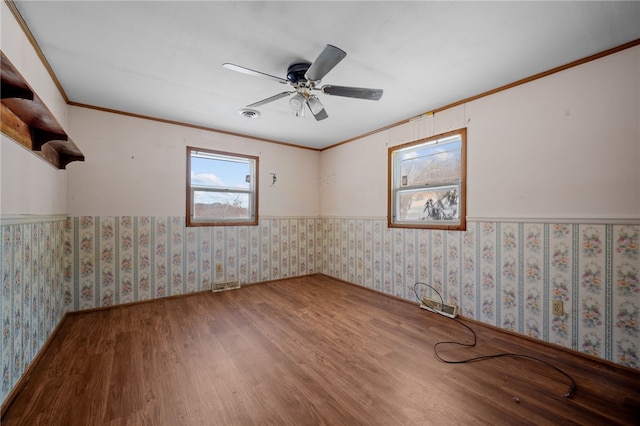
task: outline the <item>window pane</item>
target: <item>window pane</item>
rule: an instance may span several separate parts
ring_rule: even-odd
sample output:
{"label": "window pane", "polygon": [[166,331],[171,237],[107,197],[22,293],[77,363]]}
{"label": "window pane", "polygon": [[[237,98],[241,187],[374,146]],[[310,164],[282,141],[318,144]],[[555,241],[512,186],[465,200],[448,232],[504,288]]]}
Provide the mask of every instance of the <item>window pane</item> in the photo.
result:
{"label": "window pane", "polygon": [[457,136],[453,141],[449,142],[439,143],[433,142],[404,151],[399,153],[401,181],[399,182],[401,186],[416,186],[449,184],[459,181],[461,172],[461,140]]}
{"label": "window pane", "polygon": [[400,191],[398,192],[399,212],[398,210],[396,221],[405,222],[432,221],[455,222],[459,220],[458,204],[459,186],[446,186],[446,187]]}
{"label": "window pane", "polygon": [[222,220],[233,219],[243,219],[245,220],[250,218],[249,197],[249,193],[219,192],[194,190],[194,205],[193,212],[194,220],[198,220],[214,218]]}
{"label": "window pane", "polygon": [[461,231],[466,230],[466,210],[465,206],[466,188],[466,127],[420,140],[389,148],[389,171],[388,226],[427,229],[443,229]]}
{"label": "window pane", "polygon": [[258,224],[258,189],[259,157],[200,148],[187,147],[187,226],[221,226],[250,225],[254,226]]}
{"label": "window pane", "polygon": [[191,184],[195,186],[202,186],[216,188],[229,188],[244,189],[249,188],[250,184],[247,180],[247,176],[251,176],[251,166],[249,161],[232,161],[222,158],[203,157],[192,155],[191,162]]}

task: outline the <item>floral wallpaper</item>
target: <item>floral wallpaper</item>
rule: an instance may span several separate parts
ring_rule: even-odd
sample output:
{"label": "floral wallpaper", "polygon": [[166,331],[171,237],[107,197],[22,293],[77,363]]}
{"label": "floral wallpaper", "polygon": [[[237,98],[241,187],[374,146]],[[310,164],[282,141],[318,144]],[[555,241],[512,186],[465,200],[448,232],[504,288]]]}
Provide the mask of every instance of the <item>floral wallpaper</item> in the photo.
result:
{"label": "floral wallpaper", "polygon": [[[323,236],[322,273],[409,300],[415,300],[412,287],[416,281],[433,285],[448,303],[459,305],[460,314],[501,328],[546,341],[634,368],[640,368],[640,225],[612,225],[476,222],[469,222],[465,232],[387,228],[385,219],[344,219],[323,219]],[[551,315],[552,300],[563,301],[564,315]]]}
{"label": "floral wallpaper", "polygon": [[69,300],[64,300],[64,241],[67,229],[65,219],[49,222],[0,226],[1,247],[0,252],[0,276],[2,280],[2,288],[0,300],[0,316],[2,323],[2,335],[0,342],[2,381],[0,399],[4,400],[70,307]]}
{"label": "floral wallpaper", "polygon": [[71,296],[74,311],[169,296],[210,289],[212,282],[238,281],[242,284],[317,273],[316,261],[321,247],[318,243],[320,220],[313,218],[281,218],[260,220],[259,226],[199,227],[186,228],[184,217],[156,217],[140,216],[104,217],[84,216],[69,219],[72,229],[65,245],[67,252],[73,256],[73,292]]}
{"label": "floral wallpaper", "polygon": [[[422,281],[435,287],[449,303],[458,305],[463,316],[634,368],[640,368],[640,225],[519,223],[509,222],[469,222],[465,232],[387,228],[385,219],[351,218],[263,218],[257,227],[185,227],[184,217],[123,216],[84,216],[49,222],[0,225],[2,294],[0,299],[2,387],[0,397],[4,400],[66,312],[152,299],[209,289],[212,282],[238,281],[242,284],[319,273],[413,301],[413,283]],[[564,305],[564,315],[551,315],[551,301],[560,300]]]}

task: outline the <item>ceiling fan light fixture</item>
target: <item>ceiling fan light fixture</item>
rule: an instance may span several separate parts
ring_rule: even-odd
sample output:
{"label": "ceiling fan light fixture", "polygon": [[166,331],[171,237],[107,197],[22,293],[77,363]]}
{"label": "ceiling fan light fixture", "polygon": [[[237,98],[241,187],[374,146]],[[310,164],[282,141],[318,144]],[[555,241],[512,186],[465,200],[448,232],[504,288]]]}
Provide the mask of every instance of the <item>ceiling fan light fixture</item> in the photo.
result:
{"label": "ceiling fan light fixture", "polygon": [[314,115],[316,115],[321,112],[324,108],[323,104],[321,103],[317,97],[313,96],[311,96],[308,101],[308,104],[310,109]]}
{"label": "ceiling fan light fixture", "polygon": [[298,92],[289,99],[289,103],[291,108],[295,111],[299,112],[303,110],[304,105],[305,101],[305,97],[300,93]]}

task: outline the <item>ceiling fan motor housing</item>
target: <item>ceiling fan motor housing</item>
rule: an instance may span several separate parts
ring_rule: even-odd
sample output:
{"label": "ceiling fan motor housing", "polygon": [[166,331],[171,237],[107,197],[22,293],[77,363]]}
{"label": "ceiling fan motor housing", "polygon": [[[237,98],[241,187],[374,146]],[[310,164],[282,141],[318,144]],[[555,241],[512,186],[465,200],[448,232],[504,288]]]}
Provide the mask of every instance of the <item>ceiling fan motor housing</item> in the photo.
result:
{"label": "ceiling fan motor housing", "polygon": [[287,79],[290,83],[295,84],[302,82],[306,82],[305,75],[311,64],[309,63],[297,63],[289,66],[287,73]]}

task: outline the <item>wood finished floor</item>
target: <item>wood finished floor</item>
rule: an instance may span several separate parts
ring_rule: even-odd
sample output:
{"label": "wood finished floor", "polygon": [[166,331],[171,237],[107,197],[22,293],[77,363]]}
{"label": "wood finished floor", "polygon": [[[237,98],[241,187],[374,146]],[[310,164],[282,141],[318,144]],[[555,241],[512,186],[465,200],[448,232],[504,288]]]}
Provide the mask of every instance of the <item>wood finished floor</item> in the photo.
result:
{"label": "wood finished floor", "polygon": [[467,340],[471,337],[458,323],[420,309],[415,305],[319,275],[254,285],[222,293],[205,293],[68,316],[27,382],[1,420],[3,426],[24,425],[354,425],[505,424],[639,424],[640,374],[558,350],[472,323],[478,334],[478,347],[448,349],[442,354],[459,359],[501,352],[515,352],[543,358],[572,375],[579,385],[572,399],[563,398],[570,382],[555,370],[527,359],[504,358],[467,364],[445,364],[434,358],[433,345],[442,340]]}

